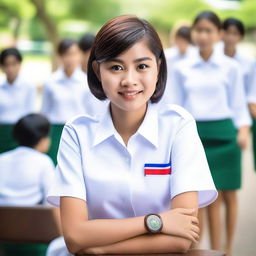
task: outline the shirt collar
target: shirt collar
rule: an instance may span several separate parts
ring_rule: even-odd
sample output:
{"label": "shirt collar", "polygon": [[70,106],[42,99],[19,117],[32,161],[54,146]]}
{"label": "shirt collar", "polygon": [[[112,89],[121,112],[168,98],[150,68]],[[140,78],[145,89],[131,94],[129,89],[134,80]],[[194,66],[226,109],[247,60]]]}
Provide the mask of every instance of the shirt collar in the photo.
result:
{"label": "shirt collar", "polygon": [[221,65],[222,61],[223,53],[222,53],[216,49],[215,48],[209,59],[206,61],[201,57],[198,48],[195,53],[195,55],[192,61],[193,66],[203,65],[208,64],[212,64],[216,66],[217,66]]}
{"label": "shirt collar", "polygon": [[64,71],[64,68],[63,67],[59,68],[56,72],[58,81],[59,80],[70,80],[77,81],[81,82],[79,81],[86,79],[86,74],[82,71],[80,67],[76,68],[73,73],[70,77],[67,77]]}
{"label": "shirt collar", "polygon": [[21,78],[19,74],[11,85],[10,83],[9,83],[7,79],[7,77],[5,80],[3,84],[4,87],[9,87],[7,88],[13,87],[11,88],[16,87],[17,87],[21,85],[20,80]]}
{"label": "shirt collar", "polygon": [[[156,104],[153,104],[149,103],[147,107],[147,111],[143,121],[136,133],[132,136],[135,136],[139,135],[143,137],[154,146],[157,147],[158,145],[158,120],[157,109]],[[100,119],[94,134],[93,146],[95,146],[99,144],[105,140],[113,136],[117,137],[115,138],[120,140],[120,136],[114,127],[110,111],[110,105],[109,105],[106,112],[102,116]]]}

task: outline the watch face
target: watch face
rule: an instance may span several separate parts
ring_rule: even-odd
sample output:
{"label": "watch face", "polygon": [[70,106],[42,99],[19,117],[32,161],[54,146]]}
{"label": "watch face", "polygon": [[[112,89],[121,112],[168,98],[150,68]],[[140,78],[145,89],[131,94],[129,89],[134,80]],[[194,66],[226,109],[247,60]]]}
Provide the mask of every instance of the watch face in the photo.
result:
{"label": "watch face", "polygon": [[162,226],[162,222],[160,218],[156,215],[149,215],[147,219],[147,226],[148,226],[150,230],[155,231],[156,231],[160,230]]}

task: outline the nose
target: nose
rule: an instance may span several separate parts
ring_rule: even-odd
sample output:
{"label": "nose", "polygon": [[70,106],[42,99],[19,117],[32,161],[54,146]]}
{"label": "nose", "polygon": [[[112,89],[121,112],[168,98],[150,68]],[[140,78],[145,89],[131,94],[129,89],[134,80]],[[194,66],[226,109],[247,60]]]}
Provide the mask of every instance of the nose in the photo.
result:
{"label": "nose", "polygon": [[124,72],[124,75],[121,81],[121,86],[124,87],[136,86],[137,84],[137,80],[136,71],[132,70],[126,70],[128,71]]}

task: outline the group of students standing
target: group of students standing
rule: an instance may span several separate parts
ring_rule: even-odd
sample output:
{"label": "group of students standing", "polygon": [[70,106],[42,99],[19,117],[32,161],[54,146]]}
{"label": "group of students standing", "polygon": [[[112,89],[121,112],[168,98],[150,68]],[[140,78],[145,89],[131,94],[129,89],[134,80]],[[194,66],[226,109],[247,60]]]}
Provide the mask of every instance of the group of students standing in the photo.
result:
{"label": "group of students standing", "polygon": [[[214,183],[218,191],[218,199],[206,208],[209,221],[211,248],[221,250],[221,220],[220,207],[224,201],[226,212],[226,252],[231,256],[237,216],[237,191],[241,186],[241,149],[246,148],[249,138],[251,126],[256,127],[254,120],[256,116],[256,68],[255,61],[243,55],[237,48],[237,44],[243,39],[245,32],[242,22],[233,18],[227,19],[222,23],[214,12],[204,11],[196,17],[191,27],[183,26],[177,30],[174,47],[165,50],[168,74],[163,68],[165,58],[160,56],[162,83],[167,75],[167,81],[165,91],[156,108],[165,111],[162,122],[168,117],[174,120],[179,116],[188,121],[190,117],[180,109],[169,110],[168,104],[176,104],[187,110],[196,121],[197,129],[204,148]],[[90,50],[94,40],[93,36],[87,35],[78,42],[67,38],[60,42],[58,49],[61,67],[51,75],[44,85],[41,114],[28,114],[35,111],[36,92],[34,87],[20,75],[22,57],[17,49],[11,48],[2,51],[0,58],[1,67],[7,78],[0,87],[0,152],[9,151],[0,155],[0,166],[16,166],[20,158],[24,158],[23,171],[15,182],[10,178],[11,168],[0,168],[0,204],[32,205],[42,203],[45,199],[45,193],[39,198],[34,198],[38,193],[26,184],[26,201],[17,201],[18,196],[23,200],[18,184],[26,172],[37,173],[40,178],[46,169],[53,173],[53,162],[42,153],[48,152],[56,165],[56,156],[62,131],[65,123],[76,115],[87,114],[96,118],[104,113],[110,101],[99,101],[106,97],[111,100],[113,122],[119,122],[114,119],[114,104],[111,98],[112,94],[99,95],[99,88],[87,86],[87,71],[94,72],[95,77],[89,76],[89,82],[93,84],[110,82],[101,78],[94,66],[87,67]],[[78,152],[82,152],[83,146],[87,155],[91,153],[87,147],[80,145],[81,149],[75,149],[77,136],[83,138],[85,144],[92,140],[88,131],[81,128],[83,121],[93,135],[94,121],[84,118],[67,125],[63,133],[59,156],[59,168],[58,172],[62,169],[70,180],[67,184],[71,184],[72,179],[77,180],[78,175],[68,174],[68,169],[77,171],[82,161],[77,159],[77,167],[69,157],[73,155],[77,158]],[[210,178],[199,172],[205,168],[204,161],[201,152],[197,159],[190,159],[191,169],[197,163],[200,170],[194,177],[188,171],[171,183],[180,194],[182,183],[199,183],[199,181],[186,181],[186,179],[200,179],[205,176],[205,187],[209,190],[207,196],[199,198],[204,206],[213,201],[213,192],[208,203],[207,198],[213,190]],[[115,217],[115,213],[108,214],[106,208],[100,216],[95,206],[99,200],[99,210],[103,201],[92,194],[88,194],[95,200],[95,205],[90,200],[88,206],[92,217],[104,219],[104,215],[119,218],[128,215],[121,212]],[[102,164],[96,160],[98,156],[104,158],[107,151],[117,156],[112,161],[118,162],[119,155],[124,148],[117,154],[111,147],[112,143],[104,149],[90,149],[96,151],[91,156],[94,166]],[[195,151],[201,151],[197,139],[187,135],[194,125],[184,125],[188,130],[182,137],[187,138],[188,150],[193,150],[192,146],[196,145]],[[103,140],[110,127],[110,116],[107,116],[101,132],[93,143],[102,146],[97,140]],[[46,179],[37,178],[40,191],[47,191],[52,174],[48,174]],[[156,111],[150,104],[147,111],[151,114],[143,122],[147,139],[146,122],[159,120],[153,116]],[[141,92],[129,91],[125,96],[123,92],[117,92],[130,102]],[[15,144],[6,143],[13,129],[13,136],[20,146],[12,151]],[[103,48],[109,49],[99,40],[103,45],[101,49],[92,48],[98,55],[111,54]],[[203,207],[199,212],[200,225],[202,231],[204,210]],[[153,196],[156,200],[166,192],[156,190]],[[116,65],[108,69],[112,72],[119,72],[121,67]],[[186,153],[179,152],[180,163]],[[137,184],[143,179],[136,173]],[[98,177],[87,177],[92,183]],[[167,200],[164,206],[154,208],[159,210],[166,208]],[[150,98],[152,103],[157,102],[161,97],[154,101],[154,95]],[[185,163],[175,164],[186,169]],[[140,142],[146,152],[149,147]],[[107,61],[99,58],[98,65]],[[148,68],[146,64],[141,64],[140,69]],[[52,139],[51,148],[48,138],[49,133]],[[184,143],[179,135],[179,146]],[[73,126],[80,135],[74,135]],[[30,165],[32,159],[40,159],[34,161],[35,165]],[[124,140],[124,144],[128,147],[130,142]],[[171,144],[167,151],[173,153]],[[88,182],[87,189],[94,190]],[[113,175],[122,181],[124,177]],[[61,202],[53,203],[53,198],[48,201],[57,205]],[[138,207],[138,212],[147,213]],[[73,193],[72,189],[64,194]],[[153,123],[148,129],[154,129]],[[153,164],[147,168],[156,168]],[[142,21],[135,20],[136,25]],[[121,65],[122,61],[114,59]],[[152,144],[156,143],[152,136]],[[58,174],[60,179],[66,178]],[[80,193],[86,189],[81,187]],[[17,198],[12,201],[13,194]],[[12,188],[15,193],[9,193]],[[157,155],[153,151],[149,154]],[[84,54],[81,59],[81,50]],[[140,169],[139,165],[135,168]]]}
{"label": "group of students standing", "polygon": [[[238,43],[243,40],[245,33],[244,25],[240,20],[233,18],[228,18],[222,24],[218,16],[211,12],[203,12],[197,16],[191,27],[183,26],[178,29],[175,36],[176,46],[166,50],[166,56],[169,69],[166,92],[162,100],[162,104],[173,103],[182,106],[190,112],[196,120],[198,132],[204,147],[211,172],[215,185],[219,193],[217,200],[207,207],[211,242],[211,247],[220,251],[222,238],[221,206],[223,202],[225,206],[226,234],[226,252],[231,256],[238,210],[237,191],[241,186],[241,151],[247,147],[250,134],[250,129],[252,125],[254,153],[255,156],[255,124],[256,90],[256,67],[254,58],[244,55],[238,48]],[[202,209],[199,214],[202,231],[204,213]]]}

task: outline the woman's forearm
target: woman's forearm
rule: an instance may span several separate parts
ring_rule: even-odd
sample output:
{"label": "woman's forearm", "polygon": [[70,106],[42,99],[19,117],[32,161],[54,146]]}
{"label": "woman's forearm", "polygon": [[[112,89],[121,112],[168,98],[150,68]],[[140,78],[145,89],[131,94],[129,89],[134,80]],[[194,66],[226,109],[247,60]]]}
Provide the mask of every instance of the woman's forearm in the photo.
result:
{"label": "woman's forearm", "polygon": [[147,234],[136,237],[123,241],[114,244],[86,249],[81,251],[81,254],[141,254],[164,253],[181,253],[185,252],[189,249],[191,245],[191,241],[183,238],[171,236],[163,234],[149,235],[151,234]]}
{"label": "woman's forearm", "polygon": [[[144,225],[144,216],[135,217],[131,218],[115,219],[98,219],[88,220],[87,213],[84,213],[84,202],[81,200],[73,200],[69,198],[61,198],[61,220],[63,232],[67,246],[70,252],[74,254],[84,248],[88,248],[107,245],[116,243],[120,241],[126,240],[146,233],[147,232]],[[71,208],[74,211],[70,211]]]}

